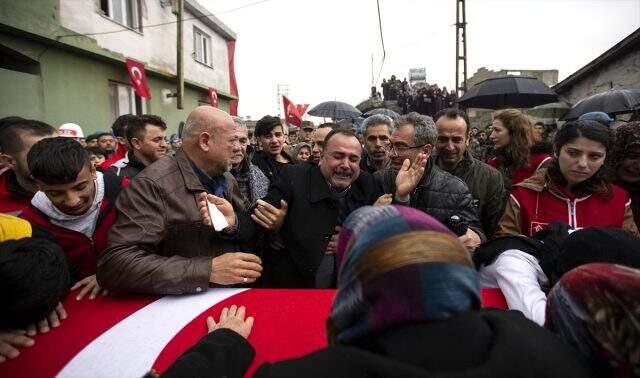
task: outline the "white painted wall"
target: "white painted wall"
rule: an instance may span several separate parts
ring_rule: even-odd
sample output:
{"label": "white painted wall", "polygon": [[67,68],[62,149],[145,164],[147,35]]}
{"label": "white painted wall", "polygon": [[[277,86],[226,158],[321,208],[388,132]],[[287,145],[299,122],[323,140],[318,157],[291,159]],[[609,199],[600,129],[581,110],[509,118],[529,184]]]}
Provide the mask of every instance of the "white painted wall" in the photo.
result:
{"label": "white painted wall", "polygon": [[[141,4],[142,22],[143,26],[142,33],[130,30],[109,34],[91,36],[100,47],[143,62],[152,68],[172,75],[176,75],[176,23],[165,25],[145,28],[144,25],[152,25],[175,21],[176,17],[171,11],[171,6],[161,7],[160,0],[139,0]],[[198,19],[183,21],[183,49],[185,69],[185,79],[210,87],[214,87],[223,92],[230,92],[227,49],[226,40]],[[60,0],[60,19],[62,26],[77,33],[91,33],[120,30],[123,26],[102,14],[98,0]],[[212,57],[213,69],[194,60],[192,53],[194,52],[193,31],[194,25],[211,36]],[[185,11],[185,19],[194,18],[193,14]]]}

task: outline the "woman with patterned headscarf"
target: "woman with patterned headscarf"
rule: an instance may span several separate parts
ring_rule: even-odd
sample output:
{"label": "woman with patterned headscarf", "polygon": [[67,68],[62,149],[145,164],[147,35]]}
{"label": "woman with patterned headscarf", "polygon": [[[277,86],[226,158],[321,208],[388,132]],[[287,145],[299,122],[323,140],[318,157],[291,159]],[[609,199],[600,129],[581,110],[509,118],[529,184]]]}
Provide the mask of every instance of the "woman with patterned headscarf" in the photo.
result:
{"label": "woman with patterned headscarf", "polygon": [[[340,268],[338,274],[338,290],[327,324],[330,345],[326,348],[296,359],[261,365],[255,373],[256,377],[513,377],[519,376],[552,377],[584,377],[590,375],[576,351],[564,344],[548,331],[527,320],[520,313],[497,310],[481,310],[479,281],[469,254],[453,233],[432,217],[416,209],[398,206],[367,206],[354,211],[345,221],[338,240],[336,262]],[[224,308],[219,324],[209,319],[210,333],[196,347],[184,353],[162,377],[244,374],[251,360],[252,348],[246,340],[253,324],[253,318],[244,319],[245,309],[237,310],[234,305],[231,310]],[[202,369],[203,360],[209,361],[209,369]]]}
{"label": "woman with patterned headscarf", "polygon": [[616,130],[616,143],[613,152],[613,164],[617,183],[625,189],[629,193],[632,202],[631,205],[636,225],[640,228],[640,121],[635,121],[619,127]]}

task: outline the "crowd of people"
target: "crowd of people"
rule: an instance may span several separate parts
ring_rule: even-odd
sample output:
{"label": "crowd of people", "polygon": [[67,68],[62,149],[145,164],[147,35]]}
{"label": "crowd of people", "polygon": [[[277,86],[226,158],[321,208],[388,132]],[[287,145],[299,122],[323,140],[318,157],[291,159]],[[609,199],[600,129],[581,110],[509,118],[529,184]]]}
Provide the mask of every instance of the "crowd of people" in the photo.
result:
{"label": "crowd of people", "polygon": [[[180,134],[167,139],[165,122],[156,115],[121,115],[109,131],[85,137],[78,125],[66,124],[57,129],[41,121],[10,117],[0,120],[0,278],[4,284],[0,326],[0,361],[19,357],[20,349],[37,343],[37,334],[58,326],[68,316],[61,303],[71,290],[78,300],[108,293],[174,295],[201,293],[215,287],[338,288],[328,323],[329,345],[326,349],[295,361],[264,365],[256,376],[372,376],[421,376],[444,371],[459,376],[631,376],[640,374],[638,350],[640,291],[640,121],[615,128],[590,118],[566,123],[556,130],[537,127],[526,114],[514,108],[495,111],[488,130],[473,129],[464,110],[444,106],[431,116],[413,111],[394,119],[378,114],[364,119],[362,136],[335,123],[304,123],[292,141],[280,117],[264,116],[251,132],[242,119],[210,106],[199,106],[188,115]],[[208,319],[209,335],[176,361],[166,376],[243,375],[253,352],[246,340],[254,323],[243,306],[224,309],[220,320]],[[480,288],[500,288],[511,311],[480,309]]]}
{"label": "crowd of people", "polygon": [[[397,101],[397,105],[402,108],[402,114],[406,114],[410,112],[415,112],[432,117],[441,110],[457,106],[457,94],[455,90],[448,91],[446,87],[441,88],[436,84],[429,84],[425,82],[416,83],[412,86],[405,77],[401,82],[393,74],[387,81],[386,77],[381,84],[383,93],[384,101]],[[372,93],[379,96],[379,92],[372,90]]]}

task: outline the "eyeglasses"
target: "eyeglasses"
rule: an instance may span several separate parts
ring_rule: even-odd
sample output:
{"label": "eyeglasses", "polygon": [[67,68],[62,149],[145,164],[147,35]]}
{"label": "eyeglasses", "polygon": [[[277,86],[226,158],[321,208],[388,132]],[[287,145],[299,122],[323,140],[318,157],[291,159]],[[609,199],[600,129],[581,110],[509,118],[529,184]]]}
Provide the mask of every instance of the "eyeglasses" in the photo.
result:
{"label": "eyeglasses", "polygon": [[394,151],[399,154],[406,152],[412,149],[421,148],[427,145],[427,143],[421,145],[413,146],[408,146],[401,144],[395,144],[393,143],[388,146],[388,148],[390,152],[394,152]]}

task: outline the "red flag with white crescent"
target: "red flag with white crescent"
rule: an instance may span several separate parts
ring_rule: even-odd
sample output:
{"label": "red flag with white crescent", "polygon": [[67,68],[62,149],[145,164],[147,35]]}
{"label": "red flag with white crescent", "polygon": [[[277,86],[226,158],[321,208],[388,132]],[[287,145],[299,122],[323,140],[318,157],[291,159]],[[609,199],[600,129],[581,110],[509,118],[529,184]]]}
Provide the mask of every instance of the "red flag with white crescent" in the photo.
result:
{"label": "red flag with white crescent", "polygon": [[144,64],[135,60],[126,57],[126,64],[131,83],[134,89],[135,93],[139,96],[147,99],[151,99],[151,95],[150,90],[148,86]]}
{"label": "red flag with white crescent", "polygon": [[299,116],[302,117],[306,112],[309,106],[309,104],[300,104],[296,105],[298,112]]}
{"label": "red flag with white crescent", "polygon": [[286,96],[282,96],[283,98],[283,104],[285,112],[285,118],[288,123],[300,127],[302,123],[302,117],[299,113],[297,105],[292,102]]}

